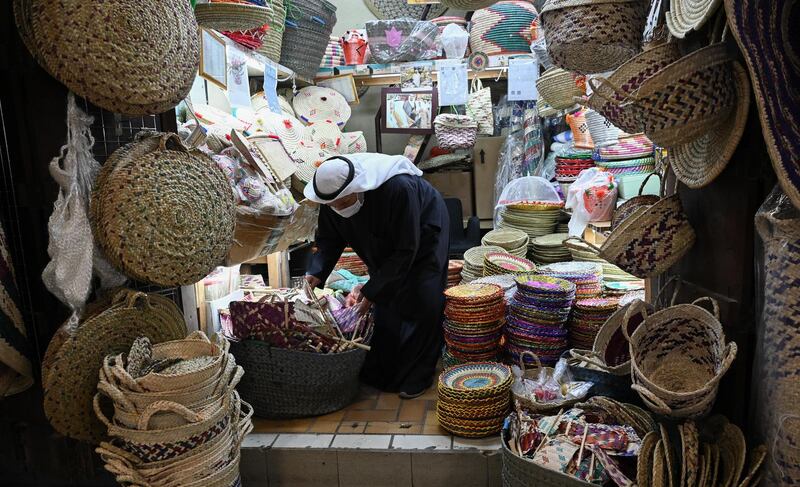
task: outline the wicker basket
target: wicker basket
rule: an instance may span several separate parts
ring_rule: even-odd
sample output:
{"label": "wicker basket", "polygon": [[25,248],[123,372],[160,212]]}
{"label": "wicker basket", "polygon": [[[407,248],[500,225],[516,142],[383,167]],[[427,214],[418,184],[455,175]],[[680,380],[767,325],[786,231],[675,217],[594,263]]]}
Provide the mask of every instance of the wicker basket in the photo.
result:
{"label": "wicker basket", "polygon": [[594,143],[595,148],[599,148],[609,146],[616,144],[622,131],[611,123],[610,121],[594,110],[588,110],[585,115],[586,123]]}
{"label": "wicker basket", "polygon": [[269,23],[268,21],[269,28],[263,38],[261,47],[256,50],[258,52],[276,63],[280,63],[283,38],[285,28],[286,12],[283,0],[268,0],[267,2],[272,10]]}
{"label": "wicker basket", "polygon": [[[710,408],[716,395],[719,382],[730,367],[736,355],[737,347],[734,342],[726,343],[719,317],[719,309],[716,301],[710,298],[700,298],[692,303],[672,306],[648,316],[632,335],[623,330],[630,343],[632,374],[635,390],[640,393],[646,404],[657,413],[675,417],[684,417],[682,411],[693,411],[692,416],[702,415]],[[696,304],[702,301],[712,302],[713,314]]]}
{"label": "wicker basket", "polygon": [[231,342],[231,352],[246,372],[238,387],[243,398],[252,404],[256,416],[268,418],[293,418],[322,415],[344,408],[356,399],[359,389],[359,373],[366,356],[366,351],[358,349],[336,354],[319,354],[274,348],[261,341],[247,340],[240,342]]}
{"label": "wicker basket", "polygon": [[466,115],[440,114],[435,118],[434,123],[435,132],[439,146],[446,150],[468,149],[474,146],[476,141],[478,126],[472,117]]}
{"label": "wicker basket", "polygon": [[[514,402],[517,402],[524,408],[539,414],[556,411],[560,409],[566,409],[582,400],[579,398],[557,402],[541,403],[532,398],[513,393]],[[544,367],[536,354],[530,351],[525,351],[520,354],[519,361],[519,366],[523,373],[523,377],[529,379],[538,379],[540,373],[543,368],[551,377],[556,369],[549,367]],[[525,358],[526,356],[530,357],[535,367],[527,368]]]}
{"label": "wicker basket", "polygon": [[208,3],[200,3],[195,6],[195,16],[199,25],[206,28],[221,31],[245,31],[257,28],[269,23],[272,15],[271,8],[244,2],[232,2],[216,1]]}
{"label": "wicker basket", "polygon": [[614,211],[611,224],[612,231],[621,225],[627,219],[641,209],[650,207],[662,199],[656,195],[644,195],[642,194],[647,183],[652,176],[658,176],[662,181],[662,188],[664,179],[659,173],[653,172],[645,177],[641,184],[637,195],[629,199],[617,207]]}
{"label": "wicker basket", "polygon": [[325,0],[283,0],[286,12],[286,20],[282,43],[280,63],[296,72],[300,77],[313,78],[316,74],[323,57],[336,21],[336,7]]}
{"label": "wicker basket", "polygon": [[451,8],[468,11],[472,11],[485,8],[497,3],[496,0],[442,0],[441,4],[449,8]]}
{"label": "wicker basket", "polygon": [[642,1],[620,0],[549,0],[541,11],[542,25],[546,35],[548,52],[553,63],[564,69],[585,74],[600,73],[613,70],[641,51],[641,40],[647,16],[647,3]]}
{"label": "wicker basket", "polygon": [[575,97],[580,97],[584,95],[585,91],[578,83],[575,76],[571,73],[565,70],[554,67],[545,71],[536,83],[541,98],[554,109],[559,110],[567,109],[572,107],[576,104]]}
{"label": "wicker basket", "polygon": [[[531,3],[526,1],[512,1],[506,0],[498,2],[488,2],[491,6],[475,12],[471,20],[472,24],[470,31],[470,48],[473,53],[482,52],[488,55],[515,53],[523,53],[530,54],[531,34],[530,27],[537,17],[536,11]],[[460,1],[457,3],[480,3],[469,1]]]}
{"label": "wicker basket", "polygon": [[504,487],[584,487],[593,485],[566,474],[543,467],[530,460],[520,457],[512,452],[507,445],[507,430],[503,430],[501,438],[502,450],[502,479]]}
{"label": "wicker basket", "polygon": [[149,133],[117,150],[100,170],[91,201],[91,217],[94,237],[110,263],[137,280],[167,287],[193,284],[201,279],[224,261],[234,237],[234,201],[227,178],[211,159],[203,153],[186,148],[177,135]]}

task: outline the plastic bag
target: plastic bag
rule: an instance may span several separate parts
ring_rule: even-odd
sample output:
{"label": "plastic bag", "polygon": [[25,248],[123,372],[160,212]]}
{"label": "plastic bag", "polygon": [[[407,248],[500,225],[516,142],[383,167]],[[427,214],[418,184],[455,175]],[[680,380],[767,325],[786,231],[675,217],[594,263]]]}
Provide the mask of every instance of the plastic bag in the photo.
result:
{"label": "plastic bag", "polygon": [[571,236],[581,237],[589,221],[610,221],[616,206],[617,194],[617,184],[612,174],[596,168],[591,168],[581,172],[576,181],[570,186],[565,206],[567,208],[572,209],[572,216],[569,223],[569,232]]}
{"label": "plastic bag", "polygon": [[366,27],[371,55],[377,63],[385,64],[394,62],[413,61],[432,59],[439,57],[442,50],[439,38],[439,31],[437,26],[432,22],[404,18],[402,19],[367,21]]}
{"label": "plastic bag", "polygon": [[512,371],[515,376],[515,381],[511,388],[514,394],[532,398],[539,403],[559,402],[582,399],[587,395],[593,386],[593,382],[574,381],[570,373],[566,359],[560,359],[556,364],[554,369],[542,367],[535,379],[525,377],[521,369],[517,365],[512,366]]}
{"label": "plastic bag", "polygon": [[464,28],[456,24],[448,24],[443,30],[441,37],[441,41],[447,58],[452,59],[460,59],[464,58],[469,40],[469,34]]}
{"label": "plastic bag", "polygon": [[561,201],[560,197],[549,181],[543,178],[535,176],[528,176],[512,180],[506,185],[502,192],[495,209],[495,227],[499,227],[501,210],[507,205],[527,201],[538,201],[557,202]]}

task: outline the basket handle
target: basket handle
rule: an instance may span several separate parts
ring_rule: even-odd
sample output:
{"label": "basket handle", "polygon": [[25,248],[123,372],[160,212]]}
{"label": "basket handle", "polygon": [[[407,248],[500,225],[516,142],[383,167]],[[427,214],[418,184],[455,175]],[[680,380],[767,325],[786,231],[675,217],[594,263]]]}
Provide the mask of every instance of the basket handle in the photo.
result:
{"label": "basket handle", "polygon": [[106,427],[109,433],[117,428],[106,416],[102,410],[100,406],[100,394],[96,393],[93,398],[93,408],[96,416]]}
{"label": "basket handle", "polygon": [[729,342],[725,348],[725,358],[724,358],[718,374],[716,376],[720,378],[725,375],[731,366],[735,359],[737,355],[738,349],[738,345],[734,342]]}
{"label": "basket handle", "polygon": [[664,285],[659,291],[656,296],[653,303],[656,307],[661,299],[665,290],[672,284],[675,284],[672,297],[667,306],[674,306],[676,302],[677,298],[682,286],[683,282],[680,276],[676,275],[670,277]]}
{"label": "basket handle", "polygon": [[638,393],[651,409],[653,409],[657,414],[668,415],[672,413],[672,409],[660,398],[653,394],[652,392],[638,384],[632,384],[631,389]]}
{"label": "basket handle", "polygon": [[196,330],[186,336],[185,340],[195,340],[202,341],[206,343],[211,343],[211,341],[205,333],[199,330]]}
{"label": "basket handle", "polygon": [[112,399],[115,403],[119,403],[125,410],[132,412],[136,412],[137,410],[135,406],[122,392],[119,388],[107,381],[102,381],[98,383],[97,389]]}
{"label": "basket handle", "polygon": [[[623,322],[620,327],[620,329],[623,335],[630,345],[631,339],[630,334],[628,330],[629,324],[631,317],[635,314],[641,314],[645,321],[648,317],[647,309],[643,308],[635,313],[633,313],[633,303],[628,305],[623,316]],[[631,353],[631,357],[633,357],[633,353]],[[638,301],[634,301],[635,304]],[[642,324],[645,322],[643,320]]]}
{"label": "basket handle", "polygon": [[[230,394],[235,388],[241,380],[244,374],[244,369],[240,366],[236,366],[230,378],[227,382],[220,381],[220,385],[224,385],[224,394]],[[220,391],[216,387],[213,394],[214,396],[218,395]]]}
{"label": "basket handle", "polygon": [[541,370],[542,366],[540,359],[534,352],[528,350],[521,352],[519,359],[519,364],[524,376],[524,374],[527,370],[524,358],[528,356],[532,357],[533,361],[535,364],[537,369]]}
{"label": "basket handle", "polygon": [[159,147],[159,151],[163,152],[169,150],[173,150],[185,152],[189,153],[189,148],[186,146],[178,135],[174,133],[164,133],[160,135]]}
{"label": "basket handle", "polygon": [[[607,102],[612,104],[618,106],[629,101],[635,101],[636,99],[634,95],[622,89],[606,78],[600,77],[595,78],[591,78],[587,81],[592,90],[592,93],[595,94],[603,99]],[[619,96],[622,100],[618,100],[608,97],[598,89],[605,85],[606,85]]]}
{"label": "basket handle", "polygon": [[[122,365],[121,355],[117,355],[116,357],[107,356],[103,366],[104,371],[110,382],[113,377],[127,389],[133,392],[142,393],[146,391],[131,377]],[[112,358],[116,359],[114,365],[110,365],[110,359]]]}
{"label": "basket handle", "polygon": [[470,92],[475,93],[479,91],[484,88],[483,87],[482,82],[478,76],[477,75],[472,79],[471,84],[471,88]]}
{"label": "basket handle", "polygon": [[604,363],[600,354],[592,350],[575,349],[571,349],[569,352],[571,357],[574,359],[580,360],[591,364],[601,369],[606,372],[610,371],[610,367],[605,363]]}
{"label": "basket handle", "polygon": [[698,303],[707,302],[711,303],[712,308],[712,312],[715,318],[719,321],[720,319],[720,313],[718,301],[716,299],[706,296],[698,298],[691,303],[693,305],[698,305]]}
{"label": "basket handle", "polygon": [[141,431],[145,431],[149,429],[151,417],[159,412],[172,412],[181,416],[190,423],[198,423],[208,418],[193,411],[178,403],[170,401],[155,401],[146,407],[140,417],[136,428]]}
{"label": "basket handle", "polygon": [[650,178],[650,177],[655,176],[654,175],[659,177],[660,186],[661,188],[663,178],[662,177],[660,173],[656,172],[652,172],[645,177],[641,184],[638,192],[638,196],[642,196],[642,194],[647,183]]}
{"label": "basket handle", "polygon": [[128,289],[124,289],[115,294],[112,300],[112,305],[123,305],[128,308],[143,307],[151,308],[151,307],[147,293],[135,291]]}

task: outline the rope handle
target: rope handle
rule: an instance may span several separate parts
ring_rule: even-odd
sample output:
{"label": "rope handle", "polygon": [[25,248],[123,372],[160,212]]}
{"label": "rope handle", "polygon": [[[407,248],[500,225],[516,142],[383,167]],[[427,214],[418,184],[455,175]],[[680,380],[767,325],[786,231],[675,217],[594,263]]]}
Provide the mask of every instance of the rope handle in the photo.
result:
{"label": "rope handle", "polygon": [[533,352],[529,350],[521,352],[519,359],[519,366],[523,373],[523,377],[528,370],[524,359],[526,356],[530,356],[535,364],[537,370],[541,370],[542,366],[541,362],[538,356]]}
{"label": "rope handle", "polygon": [[119,404],[124,409],[134,414],[137,410],[134,404],[123,394],[121,390],[109,382],[105,381],[99,382],[97,387],[98,391],[103,393],[112,400],[115,404]]}
{"label": "rope handle", "polygon": [[[642,182],[638,191],[638,196],[642,196],[642,194],[647,183],[652,176],[658,176],[660,185],[659,184],[660,188],[663,184],[663,178],[660,173],[654,172],[652,172],[646,176]],[[660,189],[660,193],[664,191]]]}
{"label": "rope handle", "polygon": [[660,398],[647,389],[637,384],[632,384],[631,389],[638,393],[651,409],[657,413],[666,416],[672,414],[672,409]]}
{"label": "rope handle", "polygon": [[127,308],[137,308],[144,307],[148,309],[152,307],[149,301],[147,293],[125,289],[115,294],[112,300],[112,305],[123,305]]}
{"label": "rope handle", "polygon": [[738,351],[738,345],[734,342],[729,342],[725,348],[725,358],[724,358],[719,371],[716,377],[720,378],[725,375],[731,366],[735,359],[737,355]]}
{"label": "rope handle", "polygon": [[106,427],[109,432],[117,428],[106,416],[102,410],[100,404],[100,393],[96,393],[93,398],[93,408],[96,416]]}
{"label": "rope handle", "polygon": [[230,394],[235,388],[241,380],[244,374],[244,369],[240,366],[236,366],[228,381],[224,381],[220,380],[217,387],[211,395],[215,396],[219,395],[220,391],[218,390],[219,386],[224,386],[223,391],[224,394]]}
{"label": "rope handle", "polygon": [[110,374],[109,378],[113,377],[125,388],[133,392],[142,393],[147,392],[139,384],[136,380],[132,378],[122,364],[121,355],[120,355],[113,365],[109,366],[107,373]]}
{"label": "rope handle", "polygon": [[136,428],[141,431],[147,431],[150,426],[150,421],[155,414],[161,412],[172,412],[184,418],[189,423],[200,423],[208,418],[187,408],[181,404],[170,401],[155,401],[146,407],[140,417]]}
{"label": "rope handle", "polygon": [[720,318],[720,313],[718,301],[716,299],[706,296],[705,297],[701,297],[693,301],[691,304],[696,306],[700,303],[705,302],[711,303],[713,315],[719,322]]}
{"label": "rope handle", "polygon": [[158,137],[160,137],[159,146],[159,151],[163,152],[169,150],[175,151],[190,152],[189,148],[186,146],[178,135],[174,133],[163,133]]}
{"label": "rope handle", "polygon": [[[643,322],[647,319],[648,315],[646,307],[642,307],[642,309],[635,312],[633,311],[634,305],[637,301],[635,301],[629,305],[628,305],[623,316],[623,321],[620,327],[622,334],[629,344],[631,343],[631,337],[628,329],[631,318],[636,314],[641,314],[643,318]],[[630,350],[630,356],[633,357],[633,350]]]}
{"label": "rope handle", "polygon": [[483,89],[483,85],[482,82],[478,76],[477,75],[472,79],[470,89],[470,93],[475,93]]}
{"label": "rope handle", "polygon": [[599,353],[592,350],[572,349],[569,352],[570,356],[574,359],[589,363],[601,369],[605,372],[610,372],[611,368],[603,361],[602,357]]}
{"label": "rope handle", "polygon": [[683,284],[683,281],[680,276],[676,275],[671,277],[661,288],[654,299],[653,304],[657,307],[662,297],[664,292],[670,285],[674,283],[675,287],[674,286],[673,294],[671,299],[666,307],[670,307],[675,305],[679,293]]}

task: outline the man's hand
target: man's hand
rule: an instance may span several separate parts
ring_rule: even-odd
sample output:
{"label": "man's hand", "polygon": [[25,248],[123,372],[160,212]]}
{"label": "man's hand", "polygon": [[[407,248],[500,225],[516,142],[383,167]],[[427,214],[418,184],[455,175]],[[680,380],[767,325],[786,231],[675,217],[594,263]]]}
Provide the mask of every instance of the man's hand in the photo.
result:
{"label": "man's hand", "polygon": [[355,305],[360,302],[362,296],[361,293],[361,288],[364,286],[359,284],[359,285],[354,286],[350,293],[347,295],[345,306],[347,307],[351,307]]}

